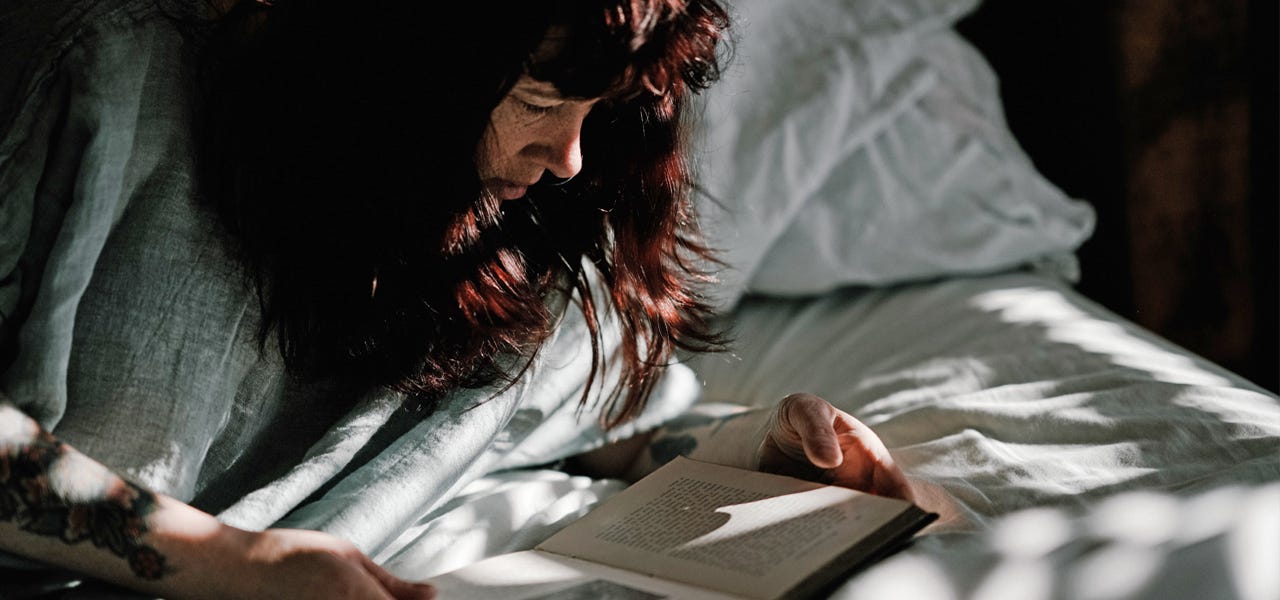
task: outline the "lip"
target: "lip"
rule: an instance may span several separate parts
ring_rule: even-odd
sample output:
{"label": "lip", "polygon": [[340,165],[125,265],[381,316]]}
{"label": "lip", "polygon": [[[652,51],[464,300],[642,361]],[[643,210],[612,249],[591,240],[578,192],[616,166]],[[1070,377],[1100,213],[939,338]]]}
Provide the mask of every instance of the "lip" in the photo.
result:
{"label": "lip", "polygon": [[525,196],[530,184],[522,184],[500,179],[494,179],[487,182],[486,188],[496,197],[501,200],[515,200]]}

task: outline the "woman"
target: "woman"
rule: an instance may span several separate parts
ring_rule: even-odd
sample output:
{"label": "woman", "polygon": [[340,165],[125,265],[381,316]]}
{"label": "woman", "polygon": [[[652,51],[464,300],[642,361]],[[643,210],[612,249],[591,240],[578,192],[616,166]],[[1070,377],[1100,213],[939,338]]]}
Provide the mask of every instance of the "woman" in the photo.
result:
{"label": "woman", "polygon": [[[698,243],[679,124],[688,96],[714,81],[727,15],[713,0],[555,0],[452,7],[457,18],[445,22],[422,3],[240,2],[215,8],[211,25],[191,20],[188,8],[146,0],[9,7],[1,19],[29,26],[27,64],[4,64],[7,130],[0,152],[1,308],[0,549],[153,594],[184,598],[299,597],[430,598],[432,589],[394,577],[344,540],[315,530],[235,528],[214,516],[296,459],[365,394],[387,393],[401,405],[400,420],[420,420],[457,389],[515,386],[557,329],[560,308],[572,297],[586,324],[593,364],[580,403],[615,364],[620,374],[597,411],[607,428],[635,422],[675,349],[708,350],[718,345],[697,290],[710,252]],[[772,409],[701,422],[674,423],[576,457],[571,465],[595,476],[641,477],[677,451],[702,459],[819,478],[883,494],[906,496],[906,482],[873,432],[817,397],[797,393]],[[620,323],[615,362],[607,360],[606,314]]]}

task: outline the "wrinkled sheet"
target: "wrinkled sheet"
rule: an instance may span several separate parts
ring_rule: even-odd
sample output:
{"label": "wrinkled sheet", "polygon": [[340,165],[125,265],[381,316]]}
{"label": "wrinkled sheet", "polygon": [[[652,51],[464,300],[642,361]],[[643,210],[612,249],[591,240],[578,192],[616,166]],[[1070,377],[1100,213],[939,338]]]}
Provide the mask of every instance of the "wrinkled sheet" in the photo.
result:
{"label": "wrinkled sheet", "polygon": [[813,300],[749,300],[734,317],[739,341],[732,356],[705,357],[690,363],[706,382],[706,400],[764,405],[791,391],[814,391],[859,417],[878,431],[911,480],[920,503],[943,515],[911,548],[850,579],[834,598],[1235,598],[1280,598],[1280,403],[1275,395],[1099,307],[1057,280],[1027,273],[979,278],[960,278],[888,289],[838,292]]}
{"label": "wrinkled sheet", "polygon": [[[1175,598],[1280,598],[1280,403],[1275,395],[1112,314],[1056,279],[1027,272],[985,277],[957,278],[886,289],[837,291],[811,300],[749,298],[733,315],[734,351],[686,360],[705,385],[703,401],[766,407],[794,390],[816,392],[875,427],[907,474],[920,503],[942,516],[907,549],[850,577],[833,598]],[[458,502],[421,525],[392,553],[381,557],[395,570],[409,577],[428,576],[484,556],[527,548],[617,489],[613,483],[537,471],[491,475],[463,492],[478,502]]]}

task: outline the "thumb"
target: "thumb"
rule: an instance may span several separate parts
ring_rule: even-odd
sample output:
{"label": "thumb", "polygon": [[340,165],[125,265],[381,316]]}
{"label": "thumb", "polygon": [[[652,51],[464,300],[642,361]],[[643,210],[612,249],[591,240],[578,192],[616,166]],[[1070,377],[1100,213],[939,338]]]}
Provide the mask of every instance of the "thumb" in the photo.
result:
{"label": "thumb", "polygon": [[781,426],[789,437],[798,438],[805,459],[814,466],[825,469],[838,467],[843,461],[843,454],[834,424],[839,412],[829,403],[816,395],[805,393],[795,393],[784,398],[779,411],[779,420]]}

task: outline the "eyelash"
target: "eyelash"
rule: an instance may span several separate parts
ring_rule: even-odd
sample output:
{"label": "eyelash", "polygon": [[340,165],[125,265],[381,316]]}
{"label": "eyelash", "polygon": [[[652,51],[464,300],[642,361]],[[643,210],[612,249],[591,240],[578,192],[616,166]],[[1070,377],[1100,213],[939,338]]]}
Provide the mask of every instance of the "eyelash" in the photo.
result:
{"label": "eyelash", "polygon": [[517,101],[523,110],[529,113],[539,115],[550,113],[555,107],[553,106],[542,106],[529,103],[522,100]]}

